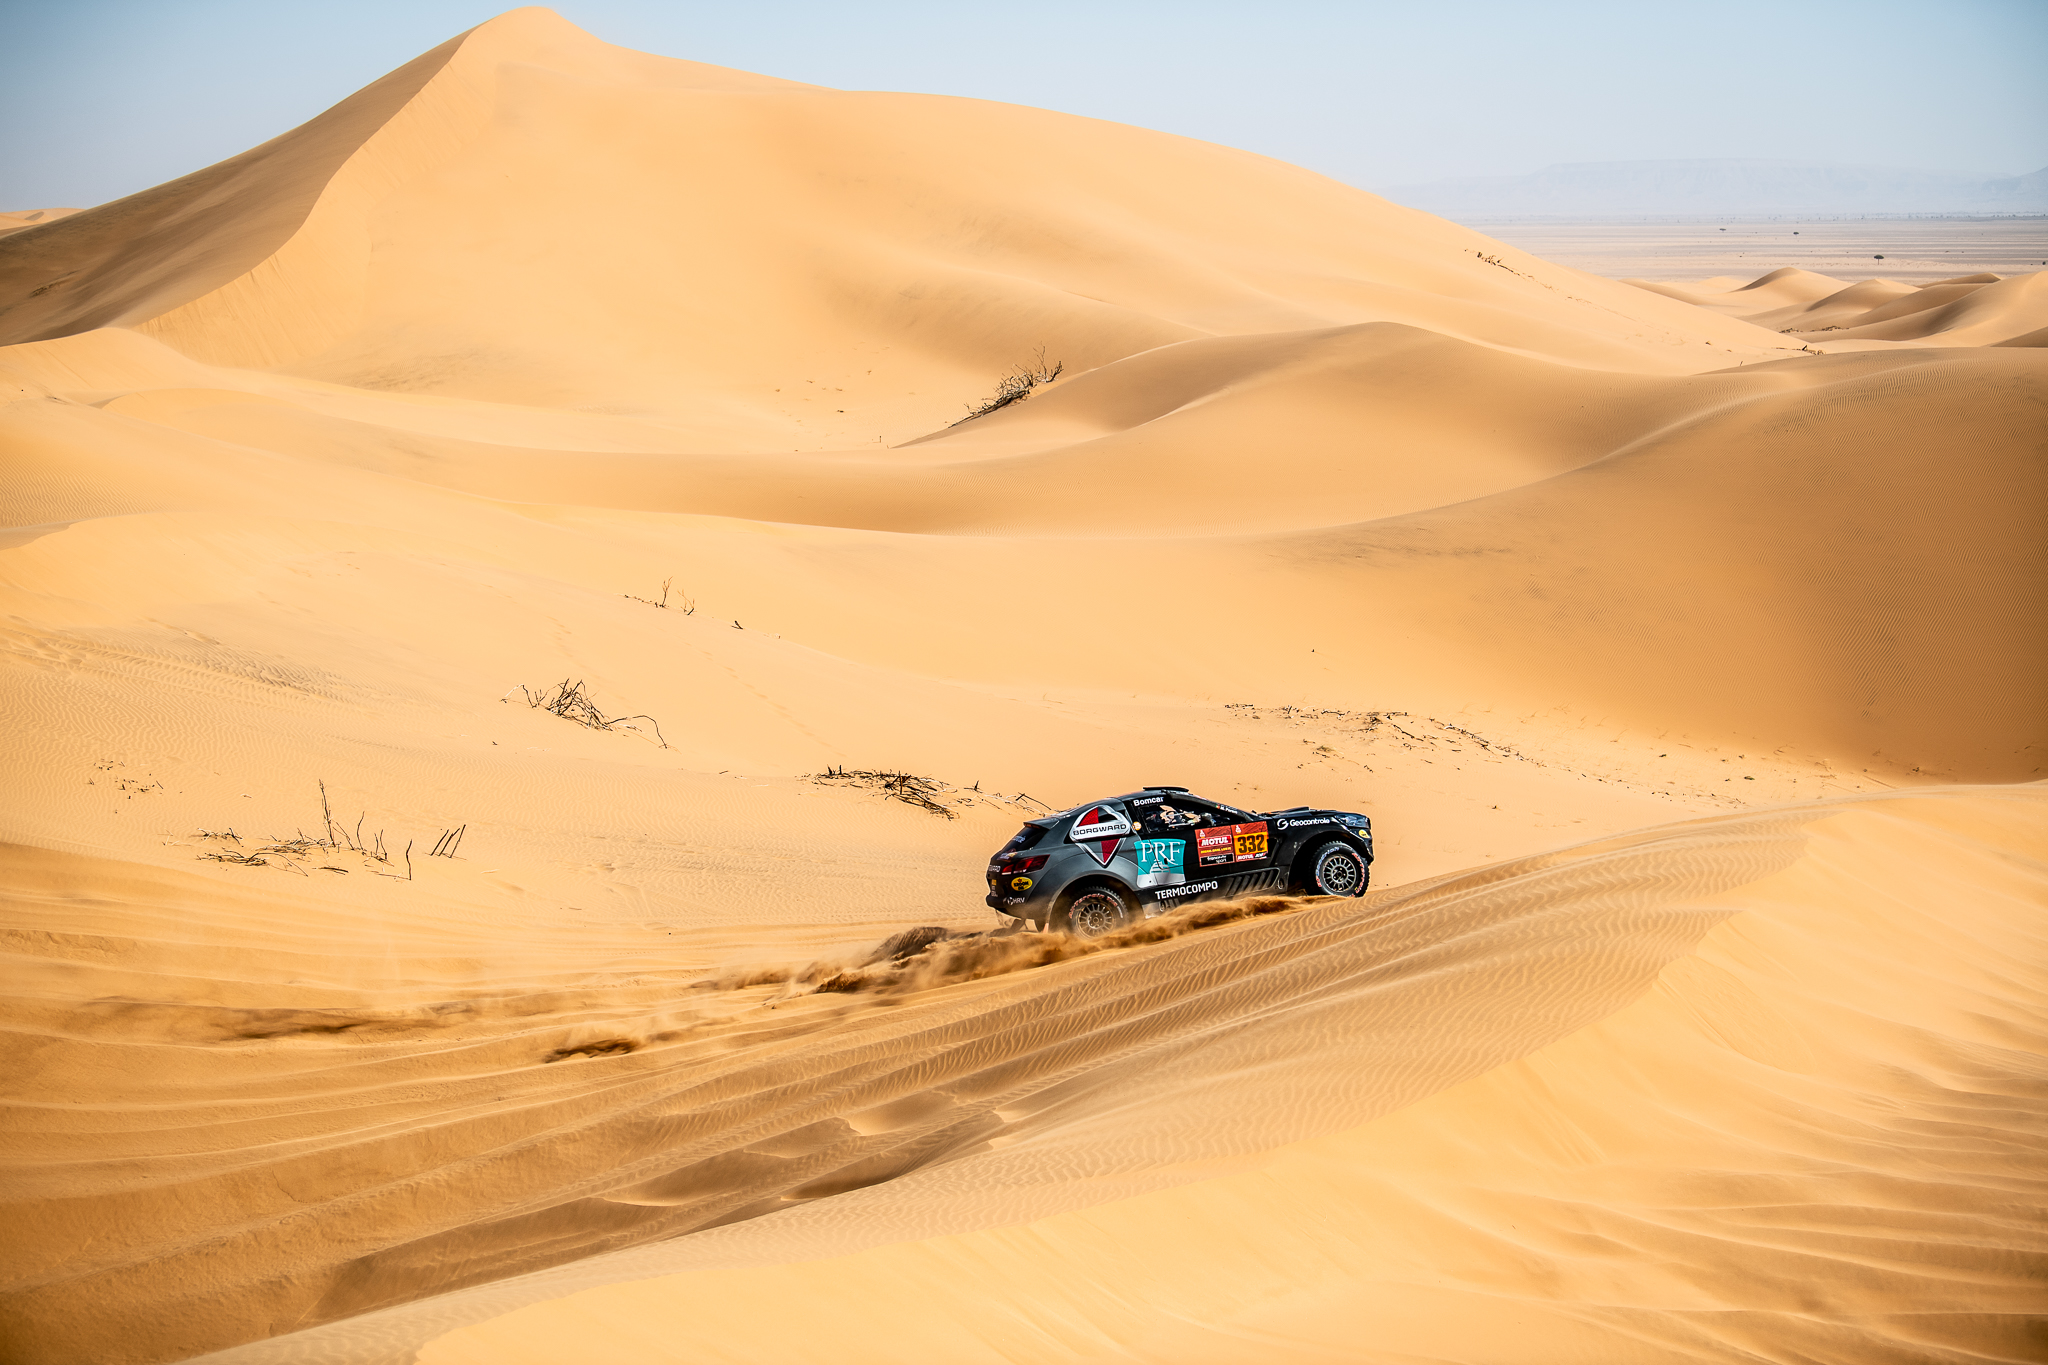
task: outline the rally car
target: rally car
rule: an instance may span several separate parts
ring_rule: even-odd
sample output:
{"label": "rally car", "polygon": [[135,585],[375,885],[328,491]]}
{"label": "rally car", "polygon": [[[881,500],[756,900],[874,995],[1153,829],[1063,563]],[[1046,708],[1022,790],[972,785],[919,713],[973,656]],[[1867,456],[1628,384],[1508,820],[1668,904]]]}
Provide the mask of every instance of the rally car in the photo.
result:
{"label": "rally car", "polygon": [[988,862],[989,906],[998,913],[1042,927],[1093,937],[1181,904],[1264,891],[1357,897],[1366,891],[1373,854],[1370,820],[1361,814],[1303,807],[1258,814],[1194,796],[1184,787],[1157,786],[1091,803],[1029,822]]}

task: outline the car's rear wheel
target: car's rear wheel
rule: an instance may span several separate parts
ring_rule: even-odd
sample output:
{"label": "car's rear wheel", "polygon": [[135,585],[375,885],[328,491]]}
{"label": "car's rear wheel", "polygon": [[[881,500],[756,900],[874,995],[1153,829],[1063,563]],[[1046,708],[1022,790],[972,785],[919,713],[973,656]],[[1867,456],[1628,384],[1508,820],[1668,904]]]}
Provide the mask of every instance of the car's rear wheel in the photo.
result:
{"label": "car's rear wheel", "polygon": [[1312,851],[1305,890],[1312,894],[1328,896],[1353,897],[1363,895],[1369,883],[1369,865],[1356,850],[1343,843],[1332,841]]}
{"label": "car's rear wheel", "polygon": [[1054,918],[1054,927],[1079,937],[1094,938],[1123,927],[1134,920],[1134,903],[1120,887],[1097,883],[1065,896]]}

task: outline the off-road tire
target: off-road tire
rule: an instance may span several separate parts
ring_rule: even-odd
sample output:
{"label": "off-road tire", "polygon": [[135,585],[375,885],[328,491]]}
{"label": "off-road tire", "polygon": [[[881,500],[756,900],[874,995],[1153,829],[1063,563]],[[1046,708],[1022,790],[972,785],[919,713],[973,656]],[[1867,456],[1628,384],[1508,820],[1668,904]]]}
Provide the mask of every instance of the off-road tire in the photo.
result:
{"label": "off-road tire", "polygon": [[1345,843],[1333,840],[1311,850],[1308,856],[1304,892],[1314,895],[1346,897],[1362,896],[1368,887],[1370,874],[1369,865],[1360,853]]}
{"label": "off-road tire", "polygon": [[1104,883],[1094,883],[1064,895],[1053,917],[1053,927],[1078,937],[1095,938],[1136,921],[1135,901],[1121,887]]}

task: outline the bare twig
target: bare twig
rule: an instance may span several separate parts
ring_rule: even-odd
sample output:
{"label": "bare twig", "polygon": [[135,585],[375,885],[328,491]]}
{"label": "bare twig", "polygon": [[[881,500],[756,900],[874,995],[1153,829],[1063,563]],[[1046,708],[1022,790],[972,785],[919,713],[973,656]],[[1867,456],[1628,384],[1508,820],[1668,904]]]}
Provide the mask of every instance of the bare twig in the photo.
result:
{"label": "bare twig", "polygon": [[1045,358],[1045,348],[1041,345],[1036,351],[1033,363],[1021,366],[1015,371],[999,380],[994,395],[969,411],[967,416],[952,424],[957,426],[1026,399],[1035,387],[1056,380],[1064,368],[1063,362],[1055,362],[1048,368]]}
{"label": "bare twig", "polygon": [[[581,680],[571,683],[565,678],[561,683],[537,693],[520,684],[515,688],[525,696],[529,706],[541,709],[589,728],[608,731],[623,728],[637,733],[640,728],[627,722],[643,720],[653,727],[660,748],[669,748],[654,717],[643,714],[607,717],[594,703]],[[501,701],[509,699],[509,691]]]}
{"label": "bare twig", "polygon": [[257,854],[247,854],[234,850],[221,850],[198,855],[200,860],[210,860],[248,866],[264,866],[269,864],[265,858]]}
{"label": "bare twig", "polygon": [[933,798],[941,791],[940,785],[931,779],[905,773],[873,770],[857,770],[835,767],[811,776],[811,780],[821,782],[841,782],[879,790],[885,796],[952,819],[957,818],[956,813]]}
{"label": "bare twig", "polygon": [[[673,577],[662,580],[662,600],[656,601],[631,594],[622,594],[630,600],[640,601],[648,605],[663,609],[669,608],[669,598]],[[685,591],[680,597],[678,609],[684,615],[692,615],[696,609],[696,602]]]}

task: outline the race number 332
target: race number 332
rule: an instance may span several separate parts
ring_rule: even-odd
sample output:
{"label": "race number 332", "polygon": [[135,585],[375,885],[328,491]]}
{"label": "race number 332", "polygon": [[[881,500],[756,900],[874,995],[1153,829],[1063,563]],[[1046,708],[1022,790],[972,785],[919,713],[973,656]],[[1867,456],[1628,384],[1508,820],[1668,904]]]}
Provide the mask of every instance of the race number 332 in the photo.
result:
{"label": "race number 332", "polygon": [[1234,850],[1235,860],[1253,860],[1265,858],[1268,852],[1268,833],[1264,825],[1254,826],[1239,826],[1235,831]]}

